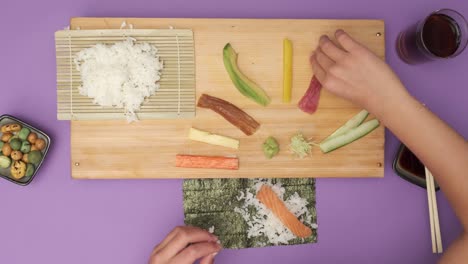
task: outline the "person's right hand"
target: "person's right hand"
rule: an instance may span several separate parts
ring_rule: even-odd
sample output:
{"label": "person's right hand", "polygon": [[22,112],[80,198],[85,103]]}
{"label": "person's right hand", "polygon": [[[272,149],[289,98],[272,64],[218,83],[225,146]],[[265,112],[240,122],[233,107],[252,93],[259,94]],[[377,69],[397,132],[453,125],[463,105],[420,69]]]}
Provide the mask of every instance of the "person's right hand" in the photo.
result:
{"label": "person's right hand", "polygon": [[325,89],[339,96],[349,100],[373,113],[379,118],[383,118],[385,112],[384,105],[390,102],[397,102],[403,96],[408,95],[405,88],[397,77],[387,64],[368,49],[356,41],[342,30],[338,30],[335,34],[336,39],[340,46],[336,45],[326,36],[322,36],[318,46],[311,58],[311,63],[313,71],[315,75]]}
{"label": "person's right hand", "polygon": [[161,243],[155,247],[150,257],[149,264],[191,264],[200,258],[200,264],[210,264],[214,263],[214,256],[221,250],[221,246],[218,242],[218,238],[205,230],[196,227],[186,226],[177,227],[171,231]]}

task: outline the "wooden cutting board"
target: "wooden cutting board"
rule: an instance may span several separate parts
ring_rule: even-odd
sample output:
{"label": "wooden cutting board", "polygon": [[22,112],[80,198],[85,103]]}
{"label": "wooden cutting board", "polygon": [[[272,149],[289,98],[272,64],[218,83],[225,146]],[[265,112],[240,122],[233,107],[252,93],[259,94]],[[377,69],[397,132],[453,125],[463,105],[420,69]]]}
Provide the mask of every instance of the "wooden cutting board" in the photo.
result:
{"label": "wooden cutting board", "polygon": [[[309,56],[322,34],[332,35],[336,29],[344,29],[384,59],[385,53],[384,22],[379,20],[291,20],[269,19],[198,19],[146,18],[72,18],[71,29],[119,29],[123,21],[135,28],[167,28],[192,29],[194,33],[196,62],[196,89],[197,97],[204,93],[225,99],[240,107],[261,123],[261,129],[252,136],[248,137],[217,114],[207,109],[197,109],[196,118],[184,120],[147,120],[129,124],[124,121],[71,121],[71,139],[72,177],[80,179],[123,179],[170,178],[289,177],[384,177],[384,130],[383,125],[364,138],[345,147],[325,155],[315,146],[310,157],[303,159],[294,158],[288,151],[289,138],[294,134],[300,132],[318,142],[326,137],[361,109],[323,90],[318,110],[313,116],[302,112],[295,106],[308,87],[312,73],[308,62]],[[238,62],[242,71],[264,89],[272,99],[270,106],[264,108],[242,96],[232,84],[224,67],[222,57],[222,49],[229,41],[239,54]],[[240,169],[235,171],[175,168],[175,154],[226,155],[237,155],[240,160]],[[282,40],[286,37],[292,40],[294,52],[293,89],[292,104],[281,103],[282,87]],[[240,139],[240,150],[233,150],[188,140],[188,130],[192,127]],[[277,138],[281,147],[280,155],[271,160],[266,160],[261,149],[262,142],[270,135]]]}

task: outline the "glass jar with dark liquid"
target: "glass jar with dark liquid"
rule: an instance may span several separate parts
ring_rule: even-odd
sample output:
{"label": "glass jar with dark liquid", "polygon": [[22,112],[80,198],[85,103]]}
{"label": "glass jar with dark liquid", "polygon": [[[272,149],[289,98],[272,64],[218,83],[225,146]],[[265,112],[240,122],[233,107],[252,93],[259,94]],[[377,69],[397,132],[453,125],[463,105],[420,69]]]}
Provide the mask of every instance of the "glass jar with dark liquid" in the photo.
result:
{"label": "glass jar with dark liquid", "polygon": [[412,64],[416,64],[426,62],[437,59],[452,58],[460,54],[466,48],[468,41],[468,24],[462,15],[454,10],[446,9],[441,9],[429,15],[428,17],[400,33],[397,39],[397,51],[401,59],[407,63]]}

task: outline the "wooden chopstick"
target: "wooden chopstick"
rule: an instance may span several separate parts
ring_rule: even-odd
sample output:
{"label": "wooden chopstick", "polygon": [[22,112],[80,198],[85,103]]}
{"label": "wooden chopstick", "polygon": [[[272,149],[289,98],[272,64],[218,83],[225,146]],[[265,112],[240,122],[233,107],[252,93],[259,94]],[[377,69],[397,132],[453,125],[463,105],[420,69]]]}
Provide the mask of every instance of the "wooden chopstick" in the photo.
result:
{"label": "wooden chopstick", "polygon": [[443,248],[442,244],[440,227],[438,211],[434,179],[432,173],[425,166],[426,181],[428,200],[430,219],[431,236],[433,253],[443,253]]}
{"label": "wooden chopstick", "polygon": [[430,177],[429,173],[430,173],[427,168],[425,168],[426,184],[427,193],[428,201],[428,206],[430,222],[430,228],[432,247],[432,252],[435,253],[437,252],[436,243],[435,233],[434,224],[434,216],[432,202],[433,201],[431,193],[430,182]]}
{"label": "wooden chopstick", "polygon": [[431,193],[433,197],[433,205],[434,221],[435,231],[436,237],[437,253],[442,253],[443,251],[442,241],[441,236],[441,232],[440,227],[438,210],[436,194],[435,189],[435,185],[434,178],[431,172],[429,170],[431,188],[432,189]]}

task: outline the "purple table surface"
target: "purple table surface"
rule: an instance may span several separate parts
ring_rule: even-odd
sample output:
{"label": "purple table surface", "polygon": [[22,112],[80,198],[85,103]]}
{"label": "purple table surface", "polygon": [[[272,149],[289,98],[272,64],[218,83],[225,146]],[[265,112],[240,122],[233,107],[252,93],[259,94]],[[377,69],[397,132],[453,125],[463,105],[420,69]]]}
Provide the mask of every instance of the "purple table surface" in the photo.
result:
{"label": "purple table surface", "polygon": [[[233,1],[205,0],[192,1],[170,0],[99,0],[57,0],[29,1],[2,1],[0,21],[4,32],[0,44],[0,113],[13,115],[38,126],[49,133],[53,140],[53,144],[43,168],[29,187],[20,187],[3,180],[0,183],[0,264],[42,263],[55,264],[111,263],[115,264],[146,263],[152,249],[174,226],[183,224],[182,180],[138,180],[98,181],[72,180],[70,174],[70,122],[56,120],[56,97],[54,31],[64,28],[74,16],[261,18],[355,18],[384,19],[386,23],[387,60],[413,94],[464,136],[468,136],[467,114],[468,82],[468,51],[453,60],[410,67],[399,60],[393,47],[398,31],[434,10],[445,7],[455,9],[468,16],[468,1],[404,0],[382,1],[362,0],[349,1],[345,0]],[[434,263],[438,258],[431,250],[426,191],[410,184],[394,174],[391,166],[399,141],[387,131],[385,151],[385,179],[318,179],[317,184],[317,200],[319,239],[317,244],[223,251],[216,257],[218,263]],[[437,195],[444,246],[448,246],[461,232],[461,226],[442,192]]]}

